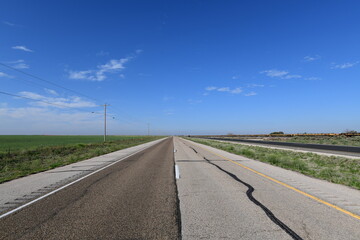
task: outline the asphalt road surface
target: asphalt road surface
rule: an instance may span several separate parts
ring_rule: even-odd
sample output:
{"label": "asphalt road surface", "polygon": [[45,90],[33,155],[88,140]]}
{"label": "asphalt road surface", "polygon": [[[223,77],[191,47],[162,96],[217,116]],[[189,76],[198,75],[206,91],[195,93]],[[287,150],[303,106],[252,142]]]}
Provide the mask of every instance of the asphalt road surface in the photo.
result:
{"label": "asphalt road surface", "polygon": [[[360,220],[336,209],[302,194],[238,165],[253,161],[239,156],[230,161],[200,145],[180,138],[175,138],[175,160],[180,172],[180,178],[177,182],[179,194],[182,225],[182,239],[345,239],[360,239]],[[262,171],[267,172],[266,167]]]}
{"label": "asphalt road surface", "polygon": [[173,141],[171,137],[153,146],[66,188],[23,209],[0,220],[0,239],[179,239],[180,225],[176,187],[174,173]]}
{"label": "asphalt road surface", "polygon": [[[299,182],[310,191],[315,191],[319,188],[323,189],[322,197],[336,197],[336,202],[356,213],[359,196],[359,191],[304,176],[300,174],[234,155],[189,141],[175,137],[169,138],[87,177],[51,195],[0,219],[0,239],[220,239],[360,239],[360,216],[321,202],[283,185],[247,168],[249,166],[271,176],[277,172],[277,178],[294,186]],[[219,154],[228,154],[228,159]],[[343,198],[340,195],[350,195]]]}

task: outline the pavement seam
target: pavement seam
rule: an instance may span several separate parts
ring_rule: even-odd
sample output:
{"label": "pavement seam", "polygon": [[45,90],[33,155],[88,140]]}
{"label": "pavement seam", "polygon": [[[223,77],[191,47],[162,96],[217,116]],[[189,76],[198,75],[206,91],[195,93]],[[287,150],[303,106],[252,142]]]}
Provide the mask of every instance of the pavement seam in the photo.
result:
{"label": "pavement seam", "polygon": [[198,147],[202,149],[218,156],[241,167],[250,171],[267,179],[274,182],[279,184],[285,187],[301,194],[318,202],[337,210],[354,218],[360,220],[360,215],[358,215],[342,208],[330,203],[323,200],[317,197],[307,193],[290,185],[276,179],[260,172],[253,169],[237,162],[221,155],[217,154],[210,150],[203,147],[198,144]]}
{"label": "pavement seam", "polygon": [[255,198],[252,194],[255,190],[253,186],[243,181],[236,176],[236,175],[225,170],[219,166],[213,163],[209,160],[207,158],[203,157],[209,164],[211,164],[216,167],[220,170],[227,174],[231,177],[238,182],[239,182],[246,186],[248,189],[246,192],[248,199],[263,210],[269,218],[272,221],[282,229],[291,237],[294,239],[298,240],[302,240],[302,238],[289,227],[279,219],[264,205]]}
{"label": "pavement seam", "polygon": [[[175,185],[176,203],[176,212],[178,227],[178,239],[181,240],[182,238],[182,225],[181,216],[180,201],[178,187],[177,183],[177,179],[176,178],[174,179]],[[173,154],[173,158],[174,164],[176,164],[175,157],[175,155],[177,151],[175,150],[174,137],[173,139],[173,147],[174,149]],[[176,175],[175,169],[174,167],[174,174]]]}
{"label": "pavement seam", "polygon": [[296,240],[302,240],[302,238],[295,232],[289,227],[279,219],[264,205],[255,198],[252,194],[255,190],[254,187],[240,179],[234,174],[227,171],[216,164],[215,164],[205,157],[201,156],[194,148],[190,146],[187,146],[190,148],[197,154],[199,155],[208,163],[214,166],[220,170],[228,175],[236,181],[239,182],[248,188],[246,192],[248,199],[263,210],[270,220],[280,227],[283,230],[291,237]]}

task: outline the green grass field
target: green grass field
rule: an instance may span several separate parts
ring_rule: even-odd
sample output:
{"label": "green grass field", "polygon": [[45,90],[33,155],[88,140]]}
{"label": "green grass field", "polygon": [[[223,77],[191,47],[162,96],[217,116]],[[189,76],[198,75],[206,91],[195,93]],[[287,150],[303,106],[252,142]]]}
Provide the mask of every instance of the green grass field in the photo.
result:
{"label": "green grass field", "polygon": [[334,156],[326,156],[313,153],[308,153],[288,151],[284,150],[272,149],[264,147],[251,146],[239,144],[215,141],[216,140],[211,140],[195,138],[186,138],[192,141],[207,145],[229,152],[274,165],[287,169],[299,172],[306,175],[336,183],[346,185],[360,190],[360,160]]}
{"label": "green grass field", "polygon": [[[53,146],[62,146],[83,143],[81,144],[96,143],[103,143],[103,135],[76,135],[72,136],[68,135],[0,135],[0,153],[8,153],[15,152],[19,150],[23,151],[26,150],[35,149],[40,147]],[[115,141],[129,139],[139,138],[141,136],[114,136],[107,136],[107,141]]]}
{"label": "green grass field", "polygon": [[0,136],[0,183],[38,172],[44,171],[76,162],[105,154],[151,141],[161,138],[163,136],[109,136],[108,141],[104,144],[102,136]]}
{"label": "green grass field", "polygon": [[360,147],[360,136],[354,136],[350,137],[344,136],[296,136],[292,137],[272,137],[265,140],[274,141],[285,142],[306,143],[319,144],[334,145],[338,145],[353,146]]}

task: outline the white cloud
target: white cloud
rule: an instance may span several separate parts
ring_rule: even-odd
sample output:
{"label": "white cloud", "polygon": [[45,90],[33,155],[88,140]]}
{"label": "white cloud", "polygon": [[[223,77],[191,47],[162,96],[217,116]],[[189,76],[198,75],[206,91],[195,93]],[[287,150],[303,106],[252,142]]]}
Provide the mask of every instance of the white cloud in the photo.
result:
{"label": "white cloud", "polygon": [[244,95],[247,96],[253,96],[257,95],[257,93],[252,91],[253,92],[250,92]]}
{"label": "white cloud", "polygon": [[45,88],[44,90],[48,93],[56,96],[59,95],[55,90]]}
{"label": "white cloud", "polygon": [[310,62],[318,60],[322,57],[318,55],[314,55],[316,56],[305,56],[304,59],[305,62]]}
{"label": "white cloud", "polygon": [[259,84],[248,84],[247,86],[250,88],[263,87],[265,87],[265,85]]}
{"label": "white cloud", "polygon": [[91,114],[90,112],[82,112],[74,110],[68,111],[61,109],[37,107],[23,107],[15,108],[17,107],[0,106],[0,120],[3,126],[3,133],[10,134],[101,134],[103,122],[102,115]]}
{"label": "white cloud", "polygon": [[[126,57],[128,58],[117,59],[113,59],[106,63],[102,65],[98,65],[96,70],[75,71],[69,71],[69,78],[72,79],[83,79],[93,81],[103,81],[107,78],[106,74],[109,73],[115,73],[125,69],[125,68],[124,64],[129,61],[132,57]],[[122,78],[126,77],[122,74],[123,75],[118,75]]]}
{"label": "white cloud", "polygon": [[96,56],[105,56],[109,55],[109,52],[108,52],[101,50],[100,52],[96,53]]}
{"label": "white cloud", "polygon": [[[3,107],[1,108],[0,109],[0,116],[5,116],[17,119],[38,119],[43,121],[45,120],[49,120],[49,118],[53,121],[61,121],[70,122],[80,120],[84,120],[89,119],[89,114],[91,113],[75,113],[71,114],[67,113],[60,113],[54,110],[55,109],[50,110],[45,108],[33,107],[11,108],[7,107]],[[80,116],[80,115],[84,116],[77,120],[75,116]]]}
{"label": "white cloud", "polygon": [[242,89],[240,88],[236,88],[232,90],[230,90],[230,93],[237,94],[241,93],[242,91]]}
{"label": "white cloud", "polygon": [[17,69],[28,69],[29,67],[29,65],[24,63],[18,63],[20,64],[16,64],[15,66],[12,66]]}
{"label": "white cloud", "polygon": [[321,78],[317,77],[308,77],[306,78],[305,79],[305,80],[314,81],[321,80]]}
{"label": "white cloud", "polygon": [[266,70],[261,72],[261,73],[265,74],[270,77],[282,77],[287,75],[289,73],[286,71],[281,71],[274,69],[270,70]]}
{"label": "white cloud", "polygon": [[13,27],[17,26],[19,25],[6,21],[2,21],[3,24]]}
{"label": "white cloud", "polygon": [[197,104],[202,103],[202,100],[200,100],[188,99],[188,103],[193,105]]}
{"label": "white cloud", "polygon": [[34,51],[30,49],[25,46],[13,46],[12,49],[20,50],[28,52],[32,52]]}
{"label": "white cloud", "polygon": [[288,79],[300,78],[303,76],[299,75],[290,75],[288,71],[272,69],[270,70],[266,70],[259,73],[261,73],[267,75],[269,77],[275,78]]}
{"label": "white cloud", "polygon": [[285,76],[281,78],[285,79],[289,79],[300,78],[303,76],[299,75],[285,75]]}
{"label": "white cloud", "polygon": [[[208,91],[213,91],[224,92],[228,92],[234,94],[238,94],[242,92],[242,89],[238,87],[239,88],[230,89],[232,88],[226,87],[219,87],[209,86],[211,87],[206,87],[205,90]],[[207,94],[203,94],[204,96],[209,95]]]}
{"label": "white cloud", "polygon": [[[103,115],[99,114],[93,114],[89,111],[79,111],[72,109],[44,108],[45,107],[23,107],[19,108],[15,107],[10,107],[0,103],[0,120],[2,127],[2,134],[12,135],[13,134],[29,134],[33,135],[40,134],[45,134],[62,135],[66,134],[89,135],[101,135],[103,132]],[[140,135],[145,133],[144,129],[138,124],[133,123],[129,124],[123,122],[115,119],[109,118],[108,121],[109,125],[108,132],[115,135],[123,134],[132,135]]]}
{"label": "white cloud", "polygon": [[[77,96],[72,96],[67,98],[59,97],[49,97],[45,96],[32,92],[22,91],[24,92],[17,93],[21,96],[35,100],[32,102],[30,102],[31,105],[45,107],[67,108],[79,108],[94,107],[98,106],[94,103],[89,101],[87,101]],[[56,93],[57,94],[55,91],[51,90],[49,91],[53,91],[52,94]]]}
{"label": "white cloud", "polygon": [[239,75],[236,75],[232,76],[232,78],[233,80],[238,79],[241,77]]}
{"label": "white cloud", "polygon": [[210,87],[206,87],[205,90],[210,91],[218,89],[216,88],[218,87],[211,86]]}
{"label": "white cloud", "polygon": [[25,61],[21,59],[19,60],[7,62],[10,64],[11,64],[13,68],[20,69],[28,69],[29,67],[29,65],[25,63]]}
{"label": "white cloud", "polygon": [[332,67],[334,69],[343,69],[350,68],[358,64],[360,62],[358,61],[354,62],[351,63],[351,62],[340,64],[338,64]]}
{"label": "white cloud", "polygon": [[13,77],[3,72],[0,72],[0,77],[12,78]]}
{"label": "white cloud", "polygon": [[88,75],[92,73],[91,69],[86,71],[69,71],[69,78],[72,79],[87,79],[91,76]]}
{"label": "white cloud", "polygon": [[229,92],[230,90],[230,88],[228,87],[220,87],[222,88],[217,88],[217,91],[222,92]]}

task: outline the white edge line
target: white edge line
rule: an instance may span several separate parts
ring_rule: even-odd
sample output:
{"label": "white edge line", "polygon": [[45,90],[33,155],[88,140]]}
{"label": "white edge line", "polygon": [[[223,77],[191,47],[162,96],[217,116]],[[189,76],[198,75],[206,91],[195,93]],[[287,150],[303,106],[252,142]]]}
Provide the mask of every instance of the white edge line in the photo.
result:
{"label": "white edge line", "polygon": [[175,165],[175,173],[176,179],[179,179],[180,177],[180,173],[178,165]]}
{"label": "white edge line", "polygon": [[[76,183],[90,176],[107,168],[119,162],[136,154],[150,147],[152,145],[145,147],[135,152],[116,161],[97,170],[74,181],[67,184],[42,196],[31,201],[12,210],[1,215],[0,214],[0,219],[1,219],[26,207],[34,203],[51,195],[59,191]],[[166,139],[161,139],[163,140],[167,139],[165,138]]]}

